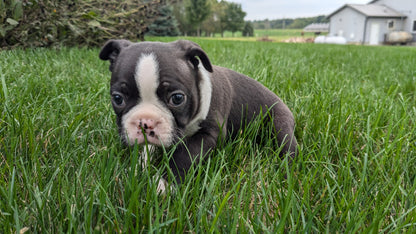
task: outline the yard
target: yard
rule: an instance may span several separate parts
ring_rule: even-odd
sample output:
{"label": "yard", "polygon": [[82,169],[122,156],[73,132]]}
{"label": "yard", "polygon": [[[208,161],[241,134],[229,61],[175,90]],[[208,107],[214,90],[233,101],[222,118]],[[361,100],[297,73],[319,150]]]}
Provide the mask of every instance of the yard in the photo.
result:
{"label": "yard", "polygon": [[204,165],[195,165],[195,170],[177,190],[164,195],[157,195],[155,185],[150,181],[157,168],[146,171],[137,170],[139,146],[127,150],[119,141],[113,110],[110,105],[108,63],[98,59],[98,49],[65,48],[60,50],[38,49],[0,51],[0,233],[21,232],[175,232],[179,233],[238,232],[348,233],[355,232],[416,232],[416,48],[402,47],[381,47],[293,44],[195,39],[207,53],[212,63],[233,69],[257,79],[281,97],[293,112],[297,123],[296,134],[299,144],[299,154],[290,167],[285,159],[279,159],[270,144],[256,145],[253,138],[263,129],[260,122],[254,123],[241,137],[218,148]]}

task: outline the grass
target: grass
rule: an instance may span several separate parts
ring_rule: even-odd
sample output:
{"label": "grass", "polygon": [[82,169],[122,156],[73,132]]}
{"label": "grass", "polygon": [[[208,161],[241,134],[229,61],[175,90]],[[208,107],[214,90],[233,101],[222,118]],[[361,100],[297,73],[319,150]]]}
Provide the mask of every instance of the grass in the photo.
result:
{"label": "grass", "polygon": [[297,122],[296,133],[299,143],[299,154],[290,167],[276,156],[271,141],[259,146],[253,140],[262,128],[261,123],[256,122],[239,138],[218,148],[205,165],[195,165],[194,171],[176,191],[159,197],[151,180],[156,167],[146,171],[136,170],[139,147],[125,148],[119,141],[113,112],[110,105],[108,64],[98,59],[98,49],[68,49],[55,50],[41,49],[2,51],[0,62],[0,232],[159,232],[318,232],[416,232],[416,226],[416,61],[416,48],[402,47],[377,47],[218,41],[202,39],[195,39],[206,51],[214,64],[225,66],[246,74],[263,83],[281,97],[293,111]]}

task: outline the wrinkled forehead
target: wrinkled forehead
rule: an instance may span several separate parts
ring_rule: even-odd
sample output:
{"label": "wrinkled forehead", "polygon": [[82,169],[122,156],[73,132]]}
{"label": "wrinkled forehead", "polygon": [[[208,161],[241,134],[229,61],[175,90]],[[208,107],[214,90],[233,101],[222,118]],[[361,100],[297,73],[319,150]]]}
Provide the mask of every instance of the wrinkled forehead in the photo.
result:
{"label": "wrinkled forehead", "polygon": [[145,42],[140,43],[136,43],[121,51],[115,68],[116,73],[122,73],[126,72],[129,73],[133,72],[137,64],[142,57],[152,54],[158,63],[163,64],[167,66],[170,64],[174,64],[177,60],[184,57],[183,52],[172,43]]}
{"label": "wrinkled forehead", "polygon": [[[186,59],[183,51],[167,44],[156,44],[152,43],[145,45],[148,43],[140,43],[123,50],[120,54],[113,72],[111,82],[111,86],[117,87],[120,86],[124,83],[132,90],[138,90],[133,92],[137,92],[141,95],[148,92],[155,93],[160,84],[166,84],[173,88],[186,89],[183,85],[185,83],[189,83],[189,77],[193,75],[193,65]],[[189,87],[193,88],[193,85],[188,85]]]}
{"label": "wrinkled forehead", "polygon": [[142,59],[151,56],[154,63],[157,67],[157,72],[163,77],[168,77],[171,75],[179,73],[183,73],[189,70],[190,66],[185,58],[185,52],[172,43],[144,42],[136,43],[121,51],[114,70],[113,75],[118,79],[122,79],[135,80],[134,74],[138,72],[137,69],[144,69],[143,73],[148,69],[152,70],[154,67],[138,66],[138,65]]}

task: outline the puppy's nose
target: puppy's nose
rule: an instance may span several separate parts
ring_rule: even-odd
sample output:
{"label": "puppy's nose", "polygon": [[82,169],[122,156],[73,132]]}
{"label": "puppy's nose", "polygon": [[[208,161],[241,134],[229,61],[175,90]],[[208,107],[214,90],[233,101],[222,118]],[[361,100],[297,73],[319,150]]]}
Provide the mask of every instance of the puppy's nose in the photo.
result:
{"label": "puppy's nose", "polygon": [[156,133],[154,129],[158,123],[159,122],[156,122],[152,119],[140,119],[139,122],[139,126],[137,127],[140,132],[144,131],[145,134],[150,137],[156,137]]}
{"label": "puppy's nose", "polygon": [[139,127],[142,129],[147,130],[151,130],[155,128],[155,121],[151,119],[140,119],[139,123]]}

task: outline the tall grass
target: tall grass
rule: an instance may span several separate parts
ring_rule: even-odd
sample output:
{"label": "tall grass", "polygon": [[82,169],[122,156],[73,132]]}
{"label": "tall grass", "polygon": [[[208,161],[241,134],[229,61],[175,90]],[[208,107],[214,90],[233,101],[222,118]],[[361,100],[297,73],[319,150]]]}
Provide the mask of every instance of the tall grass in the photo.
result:
{"label": "tall grass", "polygon": [[[165,165],[145,171],[137,170],[139,147],[126,148],[120,143],[109,98],[109,77],[108,64],[97,59],[98,50],[78,49],[47,50],[41,49],[4,51],[0,53],[0,109],[0,231],[6,233],[23,231],[38,232],[173,232],[414,232],[416,228],[416,106],[416,48],[377,47],[263,43],[257,42],[231,42],[196,39],[206,51],[213,63],[233,69],[257,79],[279,95],[293,111],[297,122],[296,133],[299,143],[299,154],[289,167],[286,159],[279,159],[271,141],[261,145],[256,144],[255,136],[263,129],[260,122],[253,123],[246,133],[217,149],[204,165],[197,165],[181,186],[165,195],[158,195],[152,179],[157,170],[164,170]],[[164,156],[169,157],[169,149]]]}

